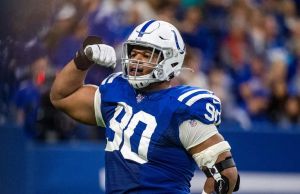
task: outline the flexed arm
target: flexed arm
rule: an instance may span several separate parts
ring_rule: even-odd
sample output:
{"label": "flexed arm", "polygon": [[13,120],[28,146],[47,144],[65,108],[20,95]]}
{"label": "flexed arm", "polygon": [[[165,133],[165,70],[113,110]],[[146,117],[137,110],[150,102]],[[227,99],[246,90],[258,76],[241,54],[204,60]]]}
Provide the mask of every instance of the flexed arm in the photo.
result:
{"label": "flexed arm", "polygon": [[228,142],[224,140],[222,136],[218,133],[209,138],[203,142],[195,146],[189,150],[191,154],[202,171],[206,174],[207,178],[204,187],[203,193],[212,193],[216,192],[216,194],[230,194],[235,191],[239,190],[239,175],[230,151],[230,146]]}
{"label": "flexed arm", "polygon": [[88,69],[95,63],[107,67],[115,67],[116,61],[116,57],[114,49],[108,45],[102,44],[100,39],[93,36],[88,36],[85,40],[81,49],[77,52],[76,57],[72,60],[58,73],[52,86],[50,94],[50,98],[52,103],[55,107],[60,109],[73,118],[79,121],[87,124],[96,125],[96,122],[94,108],[94,99],[95,93],[98,87],[94,85],[85,85],[84,82]]}
{"label": "flexed arm", "polygon": [[239,186],[238,173],[233,159],[230,150],[231,149],[229,143],[225,140],[219,132],[214,124],[205,124],[200,121],[196,120],[187,120],[180,125],[180,138],[183,145],[188,151],[192,156],[197,164],[205,174],[207,177],[202,194],[209,194],[213,193],[222,194],[230,194],[234,191],[237,191]]}

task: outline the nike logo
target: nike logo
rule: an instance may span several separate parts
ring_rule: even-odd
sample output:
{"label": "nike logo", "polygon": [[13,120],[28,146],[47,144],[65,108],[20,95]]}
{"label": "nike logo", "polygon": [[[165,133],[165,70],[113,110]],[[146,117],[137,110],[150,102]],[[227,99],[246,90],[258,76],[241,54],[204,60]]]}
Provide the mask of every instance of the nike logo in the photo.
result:
{"label": "nike logo", "polygon": [[164,38],[161,36],[158,37],[161,38],[163,40],[168,40],[170,39]]}

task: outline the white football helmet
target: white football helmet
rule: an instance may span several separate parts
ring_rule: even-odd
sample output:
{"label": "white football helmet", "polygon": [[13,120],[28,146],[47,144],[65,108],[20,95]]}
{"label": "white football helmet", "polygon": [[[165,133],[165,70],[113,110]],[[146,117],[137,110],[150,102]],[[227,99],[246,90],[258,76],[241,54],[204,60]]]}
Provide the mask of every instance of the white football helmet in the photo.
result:
{"label": "white football helmet", "polygon": [[[127,41],[123,44],[122,59],[122,63],[123,77],[127,79],[132,86],[137,89],[143,88],[147,86],[152,83],[157,82],[167,81],[171,79],[175,76],[179,75],[184,60],[185,52],[185,46],[182,38],[178,30],[171,24],[167,22],[154,20],[149,20],[137,26],[130,35]],[[138,60],[130,59],[130,52],[134,46],[141,46],[149,49],[150,47],[152,50],[152,55],[147,63],[150,64],[153,69],[151,73],[144,75],[140,76],[134,75],[129,75],[129,68],[130,64],[136,65],[136,73],[139,66],[143,66],[145,62]],[[154,53],[158,53],[158,60],[153,64],[152,59]]]}

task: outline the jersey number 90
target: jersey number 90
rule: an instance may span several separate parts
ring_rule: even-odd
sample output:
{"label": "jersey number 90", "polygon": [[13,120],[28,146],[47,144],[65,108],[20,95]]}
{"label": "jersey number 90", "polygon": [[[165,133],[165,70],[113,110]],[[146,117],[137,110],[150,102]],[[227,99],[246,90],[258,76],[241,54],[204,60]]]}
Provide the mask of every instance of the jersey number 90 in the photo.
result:
{"label": "jersey number 90", "polygon": [[[119,102],[119,104],[116,108],[113,116],[109,122],[109,127],[114,133],[111,138],[109,136],[107,139],[107,144],[105,150],[111,152],[119,149],[121,153],[125,159],[129,159],[142,164],[147,162],[148,160],[147,158],[148,150],[152,134],[153,134],[157,124],[155,117],[152,115],[143,111],[140,111],[134,114],[133,115],[132,107],[128,105],[124,102]],[[145,128],[139,133],[135,133],[135,129],[140,122],[144,123]],[[138,144],[135,143],[131,146],[131,137],[135,134],[135,141],[139,140]],[[121,114],[124,109],[125,113],[120,122],[115,119]]]}

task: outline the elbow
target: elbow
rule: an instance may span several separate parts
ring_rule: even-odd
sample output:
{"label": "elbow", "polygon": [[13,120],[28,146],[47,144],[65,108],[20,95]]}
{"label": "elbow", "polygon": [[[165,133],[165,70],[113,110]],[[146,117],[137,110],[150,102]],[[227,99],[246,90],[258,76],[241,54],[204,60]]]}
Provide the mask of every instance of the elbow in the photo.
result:
{"label": "elbow", "polygon": [[[238,172],[236,167],[231,167],[233,168],[228,168],[224,170],[221,172],[222,178],[226,180],[226,186],[221,189],[222,191],[224,188],[224,191],[220,193],[222,193],[231,194],[236,191],[238,191],[239,187]],[[214,193],[218,191],[218,185],[216,181],[215,181],[213,177],[208,177],[204,185],[204,191],[207,193]]]}
{"label": "elbow", "polygon": [[51,102],[53,106],[57,108],[57,104],[58,104],[56,99],[54,97],[52,93],[50,93],[49,97]]}
{"label": "elbow", "polygon": [[229,192],[227,193],[232,193],[233,191],[237,191],[239,186],[238,173],[237,168],[235,167],[231,168],[227,168],[229,169],[224,170],[222,174],[228,178],[229,184]]}
{"label": "elbow", "polygon": [[230,180],[234,180],[234,182],[237,178],[237,176],[238,172],[236,167],[234,167],[226,169],[226,175]]}
{"label": "elbow", "polygon": [[55,108],[60,108],[60,103],[58,102],[60,102],[59,98],[56,97],[55,92],[53,92],[52,88],[49,95],[50,100],[52,104]]}

